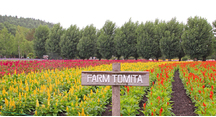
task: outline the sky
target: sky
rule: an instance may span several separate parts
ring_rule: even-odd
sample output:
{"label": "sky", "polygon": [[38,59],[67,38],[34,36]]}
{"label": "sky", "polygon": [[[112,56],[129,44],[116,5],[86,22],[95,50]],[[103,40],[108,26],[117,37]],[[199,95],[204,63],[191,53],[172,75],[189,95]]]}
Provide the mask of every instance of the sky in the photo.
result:
{"label": "sky", "polygon": [[93,24],[97,29],[101,29],[107,20],[114,22],[119,28],[130,19],[134,22],[144,23],[147,21],[153,21],[157,18],[160,20],[168,21],[175,17],[176,17],[177,21],[182,22],[186,24],[189,17],[199,16],[206,19],[211,25],[216,18],[216,8],[215,6],[216,0],[57,0],[0,0],[1,5],[0,10],[0,15],[8,15],[27,18],[33,18],[42,20],[47,22],[56,23],[60,23],[63,28],[68,28],[72,25],[76,25],[81,28],[83,28],[88,25]]}

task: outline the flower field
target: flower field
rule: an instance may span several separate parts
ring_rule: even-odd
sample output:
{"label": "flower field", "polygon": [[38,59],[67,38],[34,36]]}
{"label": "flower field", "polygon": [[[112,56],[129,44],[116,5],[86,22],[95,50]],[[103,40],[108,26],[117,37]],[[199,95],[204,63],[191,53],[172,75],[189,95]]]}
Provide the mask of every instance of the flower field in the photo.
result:
{"label": "flower field", "polygon": [[[166,116],[175,115],[172,112],[172,102],[170,101],[172,90],[173,75],[176,70],[179,70],[182,81],[188,94],[195,105],[197,107],[195,112],[199,115],[216,115],[215,96],[216,91],[215,88],[216,67],[215,66],[216,62],[148,62],[143,60],[135,61],[110,61],[76,61],[68,60],[64,61],[51,61],[25,61],[1,62],[1,69],[3,69],[2,76],[0,83],[0,111],[1,115],[34,115],[38,116],[47,115],[51,116],[56,115],[81,116],[92,116],[101,115],[105,108],[111,101],[112,91],[110,86],[81,86],[81,71],[112,71],[112,62],[121,62],[121,71],[149,71],[150,86],[146,87],[134,86],[121,86],[121,95],[120,99],[121,109],[121,115],[124,116],[135,115],[139,114],[139,103],[145,94],[149,99],[143,104],[143,108],[141,112],[145,115],[159,115]],[[13,66],[13,69],[7,72],[8,66]]]}

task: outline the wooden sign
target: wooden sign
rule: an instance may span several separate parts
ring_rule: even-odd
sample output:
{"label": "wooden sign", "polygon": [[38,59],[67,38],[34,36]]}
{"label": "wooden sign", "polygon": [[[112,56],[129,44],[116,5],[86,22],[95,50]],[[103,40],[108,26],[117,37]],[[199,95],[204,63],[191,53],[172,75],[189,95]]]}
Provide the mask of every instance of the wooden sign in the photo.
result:
{"label": "wooden sign", "polygon": [[90,85],[88,86],[95,85],[112,85],[112,116],[120,116],[120,85],[131,86],[149,86],[149,72],[147,71],[138,72],[126,71],[120,71],[120,63],[113,63],[112,65],[113,71],[82,71],[82,75],[81,84],[84,85]]}
{"label": "wooden sign", "polygon": [[117,72],[113,71],[82,71],[82,85],[117,85],[134,86],[149,86],[149,73],[148,71],[140,72],[122,71]]}

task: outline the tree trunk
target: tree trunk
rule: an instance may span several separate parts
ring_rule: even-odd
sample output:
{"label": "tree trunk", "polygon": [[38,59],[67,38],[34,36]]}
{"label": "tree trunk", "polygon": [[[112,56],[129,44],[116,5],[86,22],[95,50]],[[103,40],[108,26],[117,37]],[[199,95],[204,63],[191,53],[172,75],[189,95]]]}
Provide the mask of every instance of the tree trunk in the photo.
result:
{"label": "tree trunk", "polygon": [[179,61],[181,61],[181,57],[179,57]]}
{"label": "tree trunk", "polygon": [[206,61],[206,57],[203,57],[202,61]]}
{"label": "tree trunk", "polygon": [[157,62],[159,58],[156,57],[156,60]]}

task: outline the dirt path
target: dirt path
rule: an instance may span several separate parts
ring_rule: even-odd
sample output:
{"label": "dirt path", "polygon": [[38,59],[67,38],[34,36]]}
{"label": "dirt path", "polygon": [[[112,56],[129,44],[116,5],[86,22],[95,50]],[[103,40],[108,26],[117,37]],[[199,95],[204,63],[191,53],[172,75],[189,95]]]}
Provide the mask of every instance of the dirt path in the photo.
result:
{"label": "dirt path", "polygon": [[[172,110],[172,111],[175,115],[176,116],[198,116],[198,115],[194,113],[195,107],[191,100],[187,95],[181,80],[179,77],[179,73],[177,70],[174,75],[174,80],[176,80],[172,83],[173,89],[172,89],[173,91],[171,101],[173,101]],[[143,103],[145,103],[146,102],[148,98],[146,97],[147,93],[147,91],[143,97],[143,98],[139,104],[140,108],[138,111],[141,113],[136,116],[144,116],[144,114],[139,110],[142,110]],[[108,107],[102,114],[102,116],[112,116],[112,112],[108,110],[112,109],[111,104],[110,104],[106,107]]]}
{"label": "dirt path", "polygon": [[179,77],[179,73],[180,72],[176,71],[174,76],[174,80],[176,81],[172,82],[173,89],[171,89],[175,92],[172,93],[172,96],[171,101],[173,101],[172,110],[173,108],[172,112],[177,116],[198,116],[198,115],[194,113],[195,108],[193,104],[192,103],[191,99],[188,97],[184,88],[184,86],[180,78]]}

